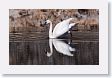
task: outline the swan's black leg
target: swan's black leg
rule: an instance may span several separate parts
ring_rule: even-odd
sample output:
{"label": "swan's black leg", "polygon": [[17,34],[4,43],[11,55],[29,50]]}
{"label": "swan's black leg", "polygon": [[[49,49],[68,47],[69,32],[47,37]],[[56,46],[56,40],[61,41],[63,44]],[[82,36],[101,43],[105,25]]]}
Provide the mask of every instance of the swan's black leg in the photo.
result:
{"label": "swan's black leg", "polygon": [[68,38],[72,38],[72,28],[70,28],[68,32],[68,34],[71,36]]}
{"label": "swan's black leg", "polygon": [[69,31],[68,32],[70,36],[71,39],[72,37],[72,33],[73,32]]}
{"label": "swan's black leg", "polygon": [[70,35],[72,39],[72,32],[70,32]]}

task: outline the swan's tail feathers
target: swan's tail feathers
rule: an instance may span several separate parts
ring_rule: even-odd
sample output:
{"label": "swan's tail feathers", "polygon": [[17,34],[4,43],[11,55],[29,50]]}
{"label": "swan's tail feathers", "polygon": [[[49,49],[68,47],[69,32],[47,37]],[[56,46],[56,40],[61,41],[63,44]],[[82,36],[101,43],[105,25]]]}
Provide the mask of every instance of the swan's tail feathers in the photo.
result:
{"label": "swan's tail feathers", "polygon": [[69,25],[69,29],[73,27],[73,25],[74,27],[76,23],[72,23],[70,24]]}
{"label": "swan's tail feathers", "polygon": [[49,57],[53,54],[51,52],[47,52],[47,56]]}
{"label": "swan's tail feathers", "polygon": [[73,23],[69,25],[74,26],[75,26],[76,23]]}
{"label": "swan's tail feathers", "polygon": [[69,47],[69,50],[72,51],[76,51],[76,49],[71,47]]}
{"label": "swan's tail feathers", "polygon": [[62,53],[65,55],[70,56],[75,56],[69,51],[64,52],[66,53]]}
{"label": "swan's tail feathers", "polygon": [[66,55],[71,56],[75,56],[71,53],[67,53]]}

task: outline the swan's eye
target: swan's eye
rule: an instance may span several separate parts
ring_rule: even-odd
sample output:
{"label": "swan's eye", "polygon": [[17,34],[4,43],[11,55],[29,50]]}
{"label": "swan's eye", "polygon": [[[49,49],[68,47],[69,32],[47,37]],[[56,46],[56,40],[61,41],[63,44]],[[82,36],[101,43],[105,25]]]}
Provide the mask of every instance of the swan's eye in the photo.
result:
{"label": "swan's eye", "polygon": [[47,25],[48,24],[46,20],[44,24],[45,25]]}

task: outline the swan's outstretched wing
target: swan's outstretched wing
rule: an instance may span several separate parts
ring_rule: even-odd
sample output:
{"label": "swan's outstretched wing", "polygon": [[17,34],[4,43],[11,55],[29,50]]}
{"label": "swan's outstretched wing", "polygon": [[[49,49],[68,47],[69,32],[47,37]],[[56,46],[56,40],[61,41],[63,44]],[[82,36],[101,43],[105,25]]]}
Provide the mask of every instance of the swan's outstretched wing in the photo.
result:
{"label": "swan's outstretched wing", "polygon": [[60,36],[67,32],[69,29],[69,22],[67,21],[63,21],[59,23],[55,26],[55,27],[53,31],[53,35],[55,38]]}

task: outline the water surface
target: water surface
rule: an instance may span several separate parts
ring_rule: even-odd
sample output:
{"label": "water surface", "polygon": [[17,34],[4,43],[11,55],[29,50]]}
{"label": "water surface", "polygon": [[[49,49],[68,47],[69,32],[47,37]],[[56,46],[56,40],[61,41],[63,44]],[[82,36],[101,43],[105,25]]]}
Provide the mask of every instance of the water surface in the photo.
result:
{"label": "water surface", "polygon": [[96,40],[83,40],[67,39],[35,39],[37,40],[23,41],[10,41],[9,44],[9,64],[12,65],[98,65],[99,63],[99,41],[95,39]]}

